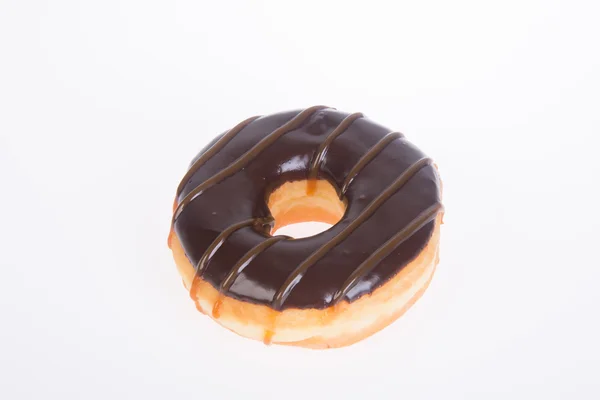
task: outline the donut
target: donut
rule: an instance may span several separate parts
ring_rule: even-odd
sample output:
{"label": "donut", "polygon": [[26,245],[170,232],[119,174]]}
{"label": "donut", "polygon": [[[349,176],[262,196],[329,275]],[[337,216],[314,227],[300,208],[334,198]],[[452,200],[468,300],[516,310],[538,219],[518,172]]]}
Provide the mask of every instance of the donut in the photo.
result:
{"label": "donut", "polygon": [[[441,178],[435,163],[401,133],[389,129],[358,113],[347,113],[327,106],[314,106],[309,108],[251,117],[216,137],[193,158],[176,191],[168,243],[184,285],[199,311],[242,337],[275,344],[315,348],[344,347],[365,339],[392,323],[410,308],[426,290],[439,261],[439,243],[443,214]],[[333,226],[311,237],[295,238],[276,234],[283,226],[308,221],[325,222]]]}

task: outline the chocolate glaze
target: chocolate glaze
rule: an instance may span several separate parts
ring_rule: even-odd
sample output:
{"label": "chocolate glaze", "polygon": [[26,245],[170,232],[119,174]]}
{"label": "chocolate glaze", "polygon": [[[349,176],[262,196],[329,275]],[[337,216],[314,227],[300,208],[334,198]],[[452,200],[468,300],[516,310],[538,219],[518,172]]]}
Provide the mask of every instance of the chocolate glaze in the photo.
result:
{"label": "chocolate glaze", "polygon": [[[435,216],[442,210],[439,177],[429,158],[399,133],[393,132],[358,113],[350,114],[322,106],[315,106],[307,109],[249,118],[216,138],[197,155],[177,190],[177,206],[173,216],[173,227],[190,261],[196,268],[196,276],[210,283],[225,296],[268,306],[278,310],[290,308],[324,308],[343,300],[351,302],[383,285],[421,252],[433,233]],[[347,205],[346,213],[338,223],[326,231],[311,237],[296,239],[268,234],[274,222],[265,201],[273,190],[284,182],[304,179],[326,179],[334,186]],[[212,313],[219,314],[220,301],[216,302]]]}

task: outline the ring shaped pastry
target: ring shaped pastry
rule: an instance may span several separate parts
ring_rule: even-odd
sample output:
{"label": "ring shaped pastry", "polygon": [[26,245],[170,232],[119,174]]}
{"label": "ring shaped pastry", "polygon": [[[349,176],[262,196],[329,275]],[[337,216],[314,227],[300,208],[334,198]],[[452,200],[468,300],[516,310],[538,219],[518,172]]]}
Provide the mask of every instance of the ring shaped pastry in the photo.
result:
{"label": "ring shaped pastry", "polygon": [[[442,222],[441,181],[433,161],[401,134],[376,123],[359,113],[349,114],[323,105],[305,109],[249,118],[217,137],[195,157],[177,189],[169,241],[178,269],[198,309],[238,335],[266,342],[316,348],[343,347],[372,335],[398,318],[422,295],[431,279],[438,261],[440,226]],[[277,228],[302,221],[323,221],[334,226],[314,236],[296,239],[276,234]]]}

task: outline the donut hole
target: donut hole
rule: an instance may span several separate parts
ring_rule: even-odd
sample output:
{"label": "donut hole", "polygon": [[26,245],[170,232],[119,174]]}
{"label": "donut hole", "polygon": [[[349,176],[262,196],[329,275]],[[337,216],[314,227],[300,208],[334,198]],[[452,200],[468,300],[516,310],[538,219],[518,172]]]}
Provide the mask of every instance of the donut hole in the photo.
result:
{"label": "donut hole", "polygon": [[303,180],[285,183],[272,192],[267,203],[275,222],[270,235],[282,234],[296,238],[313,236],[326,230],[340,221],[346,210],[346,202],[339,199],[337,192],[333,185],[326,180],[311,181]]}
{"label": "donut hole", "polygon": [[283,235],[291,237],[296,239],[301,238],[310,237],[318,234],[325,231],[334,225],[328,223],[322,222],[302,222],[300,223],[290,224],[282,227],[274,231],[274,235]]}

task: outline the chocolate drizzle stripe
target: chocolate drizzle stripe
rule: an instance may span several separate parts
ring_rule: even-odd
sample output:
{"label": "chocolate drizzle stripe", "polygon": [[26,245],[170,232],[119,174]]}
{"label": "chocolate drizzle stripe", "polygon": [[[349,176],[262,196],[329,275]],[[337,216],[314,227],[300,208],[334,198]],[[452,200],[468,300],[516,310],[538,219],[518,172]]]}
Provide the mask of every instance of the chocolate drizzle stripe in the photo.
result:
{"label": "chocolate drizzle stripe", "polygon": [[381,246],[363,262],[357,267],[344,283],[341,288],[337,291],[332,300],[332,304],[335,304],[343,299],[343,298],[363,277],[371,271],[384,259],[401,244],[422,228],[428,223],[435,218],[438,213],[443,210],[443,206],[438,202],[425,210],[421,213],[406,226]]}
{"label": "chocolate drizzle stripe", "polygon": [[220,288],[220,292],[227,292],[241,273],[250,263],[253,260],[264,251],[276,243],[282,240],[288,239],[289,237],[281,235],[283,236],[274,236],[257,245],[244,254],[241,259],[237,262],[222,282]]}
{"label": "chocolate drizzle stripe", "polygon": [[214,255],[215,253],[232,234],[237,231],[243,228],[253,226],[261,221],[257,219],[250,219],[232,225],[228,227],[219,234],[213,241],[205,251],[202,256],[198,262],[196,267],[195,278],[201,277],[207,267],[210,260]]}
{"label": "chocolate drizzle stripe", "polygon": [[176,195],[178,196],[190,179],[201,166],[224,147],[239,133],[249,124],[261,116],[253,116],[241,122],[226,133],[194,162],[182,179],[177,189]]}
{"label": "chocolate drizzle stripe", "polygon": [[273,298],[272,305],[274,309],[280,310],[294,288],[301,280],[309,268],[324,256],[334,247],[343,242],[346,238],[369,218],[395,193],[402,187],[420,170],[433,162],[430,158],[425,157],[412,164],[389,186],[381,193],[348,225],[339,233],[328,242],[323,245],[298,265],[286,279]]}
{"label": "chocolate drizzle stripe", "polygon": [[347,175],[344,181],[340,191],[340,197],[342,197],[346,192],[349,186],[357,174],[383,150],[387,146],[396,139],[405,137],[402,133],[398,132],[391,132],[385,136],[369,149],[358,161],[353,167]]}
{"label": "chocolate drizzle stripe", "polygon": [[348,129],[354,121],[358,119],[363,117],[363,113],[355,113],[350,115],[345,118],[341,122],[327,137],[321,144],[318,149],[314,157],[310,167],[308,175],[309,179],[315,179],[317,176],[322,162],[327,153],[329,147],[334,140]]}
{"label": "chocolate drizzle stripe", "polygon": [[172,220],[173,224],[185,207],[205,190],[239,171],[268,147],[283,135],[299,127],[316,112],[323,109],[330,108],[325,106],[314,106],[304,110],[289,121],[272,132],[261,140],[249,150],[228,166],[206,180],[195,188],[180,202],[175,211]]}

